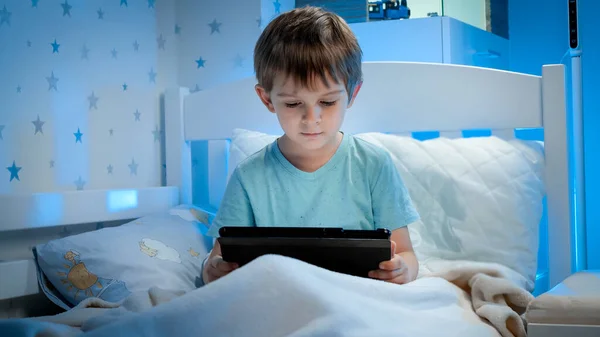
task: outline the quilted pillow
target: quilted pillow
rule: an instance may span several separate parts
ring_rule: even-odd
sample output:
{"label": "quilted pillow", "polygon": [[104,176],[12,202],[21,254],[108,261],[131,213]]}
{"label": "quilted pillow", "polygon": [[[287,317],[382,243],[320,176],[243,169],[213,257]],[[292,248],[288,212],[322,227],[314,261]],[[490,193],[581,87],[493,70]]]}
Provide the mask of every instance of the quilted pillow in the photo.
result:
{"label": "quilted pillow", "polygon": [[439,138],[423,141],[411,138],[379,133],[369,133],[356,136],[388,150],[411,195],[416,208],[421,216],[421,220],[410,228],[420,260],[431,258],[493,262],[507,266],[526,278],[529,290],[533,289],[537,267],[539,226],[543,213],[543,199],[545,195],[543,147],[541,143],[516,140],[505,140],[495,137],[461,138],[457,139]]}
{"label": "quilted pillow", "polygon": [[233,129],[229,151],[229,159],[227,181],[228,181],[235,168],[239,165],[239,163],[249,156],[257,152],[269,144],[276,140],[279,136],[267,134],[255,131],[243,129]]}
{"label": "quilted pillow", "polygon": [[[529,288],[533,288],[537,269],[538,233],[543,211],[542,200],[545,194],[543,143],[515,140],[505,140],[495,137],[465,138],[454,139],[440,138],[422,141],[407,137],[378,133],[364,133],[356,136],[384,148],[389,152],[413,199],[414,204],[421,216],[421,220],[409,227],[416,253],[420,261],[431,258],[493,262],[507,266],[523,276]],[[237,129],[232,139],[229,167],[230,173],[243,160],[278,137],[259,132]]]}
{"label": "quilted pillow", "polygon": [[206,220],[211,219],[212,215],[191,206],[181,205],[170,210],[146,216],[117,227],[110,227],[67,237],[36,246],[34,252],[40,287],[49,299],[66,311],[89,297],[97,297],[110,302],[119,302],[135,291],[145,291],[154,286],[166,289],[190,291],[200,285],[199,280],[203,259],[212,247],[212,239],[205,235],[208,226],[199,219]]}

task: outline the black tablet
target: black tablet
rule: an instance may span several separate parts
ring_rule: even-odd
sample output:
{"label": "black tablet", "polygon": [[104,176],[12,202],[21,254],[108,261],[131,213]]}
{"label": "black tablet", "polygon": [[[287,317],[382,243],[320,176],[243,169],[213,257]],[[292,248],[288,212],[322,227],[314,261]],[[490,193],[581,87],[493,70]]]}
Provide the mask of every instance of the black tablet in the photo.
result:
{"label": "black tablet", "polygon": [[220,236],[218,240],[221,247],[223,259],[229,262],[234,262],[242,266],[260,256],[268,254],[275,254],[291,257],[329,270],[362,277],[368,277],[368,271],[379,269],[379,263],[391,259],[391,252],[390,231],[386,229],[370,230],[346,230],[339,228],[307,228],[285,227],[222,227],[219,231]]}

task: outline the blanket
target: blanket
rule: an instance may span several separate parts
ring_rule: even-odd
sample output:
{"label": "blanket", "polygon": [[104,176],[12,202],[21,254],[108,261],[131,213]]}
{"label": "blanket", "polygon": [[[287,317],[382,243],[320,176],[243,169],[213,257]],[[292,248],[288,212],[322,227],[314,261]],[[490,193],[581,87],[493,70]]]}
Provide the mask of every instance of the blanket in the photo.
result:
{"label": "blanket", "polygon": [[408,284],[400,285],[336,273],[286,257],[272,255],[259,258],[221,279],[188,293],[157,288],[133,294],[120,304],[110,303],[97,299],[86,299],[76,307],[60,315],[0,322],[0,335],[62,337],[85,336],[182,336],[196,335],[219,336],[438,336],[442,330],[444,336],[479,337],[520,337],[526,334],[521,316],[532,297],[508,270],[497,265],[464,261],[431,261],[425,264],[420,278]]}

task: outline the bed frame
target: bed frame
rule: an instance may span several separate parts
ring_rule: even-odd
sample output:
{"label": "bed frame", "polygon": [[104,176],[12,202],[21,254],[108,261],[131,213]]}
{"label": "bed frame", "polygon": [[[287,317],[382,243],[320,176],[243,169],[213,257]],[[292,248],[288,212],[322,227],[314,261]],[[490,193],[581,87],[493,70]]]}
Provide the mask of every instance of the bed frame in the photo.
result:
{"label": "bed frame", "polygon": [[[571,206],[572,186],[570,178],[564,65],[546,65],[541,76],[459,65],[404,62],[365,62],[363,66],[364,82],[357,99],[347,115],[342,128],[346,133],[379,132],[406,134],[425,131],[438,131],[441,136],[458,137],[470,130],[491,130],[491,134],[505,138],[515,137],[515,129],[544,129],[547,181],[547,211],[540,232],[540,257],[535,294],[542,293],[560,282],[575,271],[572,259],[574,225]],[[167,184],[179,187],[181,202],[200,204],[207,208],[217,209],[226,184],[228,168],[228,141],[234,128],[243,128],[271,134],[282,134],[277,118],[266,110],[254,92],[255,78],[250,77],[207,90],[191,93],[185,88],[174,89],[165,94],[166,114],[165,118],[167,170]],[[193,146],[199,141],[205,141],[204,157],[194,156]],[[196,176],[207,176],[206,184],[194,186]]]}
{"label": "bed frame", "polygon": [[[503,138],[514,137],[515,129],[544,129],[547,181],[547,224],[541,224],[540,258],[536,292],[541,293],[560,282],[575,270],[571,257],[575,242],[571,239],[576,227],[573,221],[571,205],[572,187],[569,168],[567,114],[565,95],[565,71],[562,65],[543,66],[542,76],[537,76],[483,68],[444,64],[393,62],[368,62],[363,65],[364,84],[354,105],[349,111],[342,128],[346,133],[379,132],[402,134],[424,131],[439,131],[440,136],[459,137],[467,130],[486,129]],[[0,310],[2,301],[16,301],[23,297],[38,294],[36,273],[30,252],[31,245],[51,239],[38,234],[48,228],[61,228],[76,224],[115,221],[125,221],[180,204],[199,204],[213,210],[217,208],[226,185],[228,168],[228,142],[233,128],[244,128],[271,134],[282,134],[277,118],[266,110],[254,92],[255,79],[251,77],[206,90],[192,93],[187,88],[172,88],[163,97],[166,156],[166,186],[122,191],[84,191],[0,197]],[[118,197],[128,199],[119,208],[110,202]],[[202,144],[203,156],[194,153],[195,144]]]}

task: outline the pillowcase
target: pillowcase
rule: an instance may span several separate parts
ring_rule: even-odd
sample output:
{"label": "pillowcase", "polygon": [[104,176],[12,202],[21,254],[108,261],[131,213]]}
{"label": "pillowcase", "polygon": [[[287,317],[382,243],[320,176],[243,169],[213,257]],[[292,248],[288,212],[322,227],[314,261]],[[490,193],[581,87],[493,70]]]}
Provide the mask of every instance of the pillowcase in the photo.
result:
{"label": "pillowcase", "polygon": [[146,291],[153,286],[167,289],[189,291],[201,285],[202,262],[212,247],[213,239],[205,235],[209,223],[204,224],[199,221],[198,217],[209,222],[214,215],[192,206],[180,205],[168,211],[145,216],[121,226],[106,228],[63,238],[39,245],[34,248],[34,255],[38,271],[38,278],[40,286],[48,298],[66,311],[89,297],[97,297],[110,302],[120,302],[133,292]]}
{"label": "pillowcase", "polygon": [[275,141],[280,136],[267,134],[255,131],[243,129],[233,129],[229,151],[227,182],[228,182],[234,170],[244,159],[257,152],[269,144]]}
{"label": "pillowcase", "polygon": [[[529,290],[533,289],[537,267],[539,227],[543,212],[543,199],[545,195],[543,143],[517,140],[504,140],[494,137],[460,138],[456,139],[440,138],[422,141],[408,137],[379,133],[363,133],[355,136],[383,148],[389,152],[413,200],[414,204],[422,219],[408,227],[418,260],[436,259],[461,260],[498,263],[510,268],[523,277]],[[231,145],[230,172],[249,155],[259,150],[278,137],[247,130],[236,130]]]}
{"label": "pillowcase", "polygon": [[450,260],[462,260],[497,263],[510,268],[522,276],[529,291],[533,289],[536,275],[539,240],[539,227],[543,214],[543,199],[546,193],[544,180],[545,170],[543,143],[517,140],[504,140],[493,136],[455,139],[441,138],[421,141],[408,137],[377,133],[369,133],[356,136],[384,148],[390,153],[397,169],[403,178],[415,206],[422,219],[409,227],[419,261],[434,258]]}

